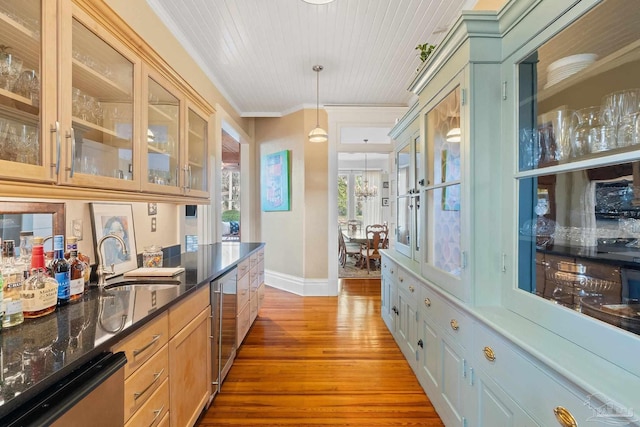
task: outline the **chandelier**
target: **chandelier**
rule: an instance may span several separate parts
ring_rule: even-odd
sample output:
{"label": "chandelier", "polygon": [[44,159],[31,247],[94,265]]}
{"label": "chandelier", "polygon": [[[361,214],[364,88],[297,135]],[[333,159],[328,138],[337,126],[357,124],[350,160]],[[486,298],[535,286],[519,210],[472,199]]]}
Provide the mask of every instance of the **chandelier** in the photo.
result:
{"label": "chandelier", "polygon": [[[376,192],[378,191],[377,186],[373,185],[369,185],[369,182],[367,178],[368,174],[367,163],[367,154],[365,150],[365,165],[364,169],[362,185],[358,184],[355,189],[355,195],[359,200],[363,200],[365,201],[370,198],[376,197],[378,193]],[[365,146],[369,140],[365,139],[364,138]]]}

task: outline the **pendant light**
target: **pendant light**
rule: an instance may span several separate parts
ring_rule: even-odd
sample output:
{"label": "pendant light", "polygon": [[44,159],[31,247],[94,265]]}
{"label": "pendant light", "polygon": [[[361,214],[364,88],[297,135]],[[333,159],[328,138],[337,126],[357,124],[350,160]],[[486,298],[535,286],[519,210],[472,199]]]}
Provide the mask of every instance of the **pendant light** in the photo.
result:
{"label": "pendant light", "polygon": [[328,135],[326,131],[320,127],[319,122],[319,73],[325,68],[321,65],[314,65],[312,69],[316,72],[317,76],[317,95],[316,118],[316,127],[309,133],[308,137],[310,142],[315,143],[323,143],[328,141]]}
{"label": "pendant light", "polygon": [[[367,153],[365,150],[365,161],[363,185],[357,185],[355,191],[355,196],[360,200],[366,200],[377,196],[377,186],[373,185],[369,187],[369,182],[367,178],[368,174],[367,163]],[[364,139],[365,146],[369,139]]]}

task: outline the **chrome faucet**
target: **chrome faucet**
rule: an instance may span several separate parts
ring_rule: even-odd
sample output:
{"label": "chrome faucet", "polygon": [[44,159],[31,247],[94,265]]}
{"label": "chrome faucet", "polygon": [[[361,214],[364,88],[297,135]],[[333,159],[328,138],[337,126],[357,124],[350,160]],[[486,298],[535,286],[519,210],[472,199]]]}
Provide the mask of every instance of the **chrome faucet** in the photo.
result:
{"label": "chrome faucet", "polygon": [[119,235],[113,234],[107,234],[101,238],[98,242],[97,247],[97,257],[98,265],[97,269],[98,281],[98,287],[103,288],[106,284],[106,276],[111,275],[115,273],[114,268],[114,264],[112,263],[109,270],[107,270],[103,263],[103,256],[102,254],[103,248],[102,248],[105,241],[110,238],[116,239],[122,247],[122,253],[126,255],[128,253],[125,242]]}

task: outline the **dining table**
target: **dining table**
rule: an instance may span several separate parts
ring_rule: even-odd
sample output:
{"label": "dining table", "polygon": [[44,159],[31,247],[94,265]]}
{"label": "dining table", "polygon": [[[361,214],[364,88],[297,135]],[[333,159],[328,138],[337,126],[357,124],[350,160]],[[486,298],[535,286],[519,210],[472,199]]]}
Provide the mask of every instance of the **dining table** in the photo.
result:
{"label": "dining table", "polygon": [[362,229],[358,229],[354,230],[349,228],[350,229],[342,230],[343,235],[346,241],[353,243],[366,244],[367,242],[367,238],[366,231]]}

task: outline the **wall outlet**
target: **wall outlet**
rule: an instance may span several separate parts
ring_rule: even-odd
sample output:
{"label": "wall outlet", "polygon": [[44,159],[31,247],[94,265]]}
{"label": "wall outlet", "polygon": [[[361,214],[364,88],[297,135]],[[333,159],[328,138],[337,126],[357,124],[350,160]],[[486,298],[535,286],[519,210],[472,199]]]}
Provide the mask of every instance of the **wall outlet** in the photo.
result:
{"label": "wall outlet", "polygon": [[81,241],[83,237],[83,223],[82,219],[75,219],[73,220],[72,221],[72,235],[77,238],[78,241]]}
{"label": "wall outlet", "polygon": [[154,217],[152,218],[151,219],[151,232],[156,232],[156,218]]}

